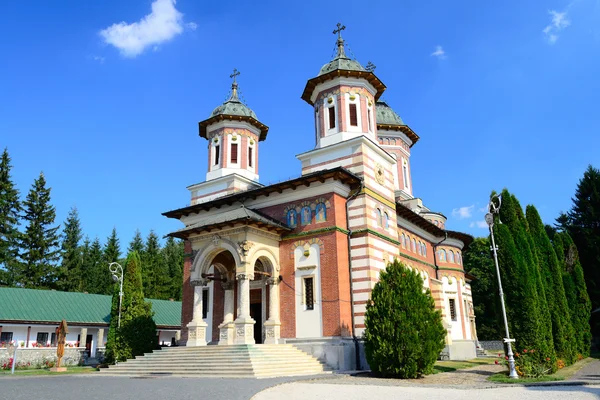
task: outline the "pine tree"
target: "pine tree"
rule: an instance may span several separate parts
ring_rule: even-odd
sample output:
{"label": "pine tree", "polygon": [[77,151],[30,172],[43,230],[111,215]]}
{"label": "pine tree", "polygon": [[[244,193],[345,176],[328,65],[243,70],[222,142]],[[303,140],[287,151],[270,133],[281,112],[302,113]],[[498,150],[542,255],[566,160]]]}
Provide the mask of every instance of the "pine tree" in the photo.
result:
{"label": "pine tree", "polygon": [[547,304],[551,315],[553,340],[556,353],[568,366],[575,361],[576,355],[576,350],[573,346],[575,339],[575,335],[571,321],[571,318],[563,284],[562,270],[554,249],[547,234],[540,216],[535,207],[531,205],[528,205],[526,211],[529,229],[534,241],[542,273],[542,277],[545,283]]}
{"label": "pine tree", "polygon": [[474,309],[476,315],[477,335],[479,340],[501,340],[505,335],[504,331],[498,292],[498,287],[495,267],[490,249],[491,245],[488,238],[476,238],[463,253],[463,265],[466,272],[476,277],[471,285]]}
{"label": "pine tree", "polygon": [[50,203],[50,193],[51,189],[46,187],[46,181],[44,176],[41,172],[39,178],[35,180],[24,203],[24,214],[23,218],[26,223],[25,233],[21,235],[21,249],[18,278],[20,285],[29,288],[49,288],[54,287],[57,273],[56,262],[59,257],[59,239],[58,230],[60,226],[53,226],[56,215],[55,208]]}
{"label": "pine tree", "polygon": [[422,277],[417,273],[407,268],[400,262],[396,260],[387,266],[386,270],[381,271],[379,280],[374,287],[366,310],[364,335],[366,356],[372,371],[378,375],[403,378],[416,378],[426,374],[432,373],[434,364],[445,345],[446,331],[442,323],[441,312],[435,308],[434,301],[428,289],[424,290]]}
{"label": "pine tree", "polygon": [[78,291],[83,292],[89,292],[90,282],[90,278],[92,275],[93,265],[90,261],[90,255],[91,241],[87,235],[83,240],[83,244],[80,246],[80,250],[82,259],[81,270],[81,282]]}
{"label": "pine tree", "polygon": [[107,239],[106,243],[103,250],[103,254],[104,262],[107,266],[111,263],[115,262],[119,262],[121,254],[120,247],[120,242],[118,238],[116,228],[113,228],[111,234]]}
{"label": "pine tree", "polygon": [[125,266],[123,288],[123,297],[121,311],[121,327],[118,329],[118,314],[119,294],[118,283],[114,286],[110,325],[106,348],[106,360],[110,363],[126,360],[153,350],[157,346],[156,333],[156,326],[153,320],[152,304],[144,300],[139,254],[134,252],[128,254]]}
{"label": "pine tree", "polygon": [[160,246],[158,240],[158,236],[151,230],[147,238],[141,257],[142,280],[145,296],[149,298],[159,298],[159,293],[161,290],[159,281],[159,272],[161,260],[160,259]]}
{"label": "pine tree", "polygon": [[18,229],[21,207],[19,200],[19,192],[12,180],[11,175],[11,159],[7,150],[5,147],[0,160],[0,285],[3,284],[10,286],[14,286],[16,282],[16,274],[17,260],[19,245],[19,233]]}
{"label": "pine tree", "polygon": [[496,223],[494,226],[497,244],[499,248],[498,255],[505,295],[511,333],[516,338],[516,350],[535,349],[540,360],[551,358],[551,365],[555,365],[556,358],[553,345],[551,319],[548,309],[541,306],[545,303],[545,294],[541,280],[538,261],[531,248],[531,240],[526,231],[526,222],[523,212],[515,198],[505,188],[502,193],[502,204],[500,211],[499,219],[502,223]]}
{"label": "pine tree", "polygon": [[83,257],[83,269],[85,272],[83,291],[94,294],[109,294],[112,289],[112,280],[107,264],[104,263],[102,247],[100,240],[96,237],[92,243],[89,243],[89,239],[86,238],[86,243],[84,244]]}
{"label": "pine tree", "polygon": [[[587,289],[594,309],[600,307],[600,261],[600,253],[598,249],[600,245],[600,170],[589,165],[577,187],[571,210],[557,218],[557,224],[570,235],[577,248],[586,281]],[[594,327],[594,330],[600,332],[600,327]]]}
{"label": "pine tree", "polygon": [[567,232],[560,232],[555,235],[553,242],[556,253],[562,270],[564,287],[576,340],[576,352],[583,357],[589,356],[590,352],[592,334],[589,321],[592,308],[586,285],[583,269],[579,260],[577,249],[573,241]]}
{"label": "pine tree", "polygon": [[80,291],[82,287],[82,250],[80,244],[82,237],[82,231],[77,208],[73,207],[70,211],[64,226],[62,235],[61,254],[62,258],[57,286],[60,290],[69,291]]}
{"label": "pine tree", "polygon": [[182,297],[183,274],[184,252],[184,245],[183,241],[177,240],[172,237],[169,237],[161,253],[165,264],[168,270],[170,285],[168,294],[168,298],[174,299],[176,301],[181,301]]}
{"label": "pine tree", "polygon": [[137,252],[140,257],[144,250],[144,242],[142,238],[141,234],[139,230],[136,230],[135,234],[132,240],[129,245],[128,249],[128,253],[135,252]]}

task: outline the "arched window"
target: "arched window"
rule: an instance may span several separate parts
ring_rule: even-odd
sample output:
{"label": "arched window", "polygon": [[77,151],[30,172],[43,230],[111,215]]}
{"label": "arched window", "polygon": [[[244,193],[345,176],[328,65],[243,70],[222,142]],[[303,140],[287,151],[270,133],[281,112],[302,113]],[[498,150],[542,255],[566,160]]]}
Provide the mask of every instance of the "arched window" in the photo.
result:
{"label": "arched window", "polygon": [[439,252],[439,257],[440,261],[446,261],[446,251],[442,249]]}
{"label": "arched window", "polygon": [[423,256],[426,256],[427,254],[427,247],[425,243],[423,243],[423,248],[422,252]]}
{"label": "arched window", "polygon": [[404,233],[402,233],[402,237],[401,242],[403,248],[406,248],[406,242],[405,244],[406,238],[406,237]]}
{"label": "arched window", "polygon": [[418,254],[421,255],[422,251],[422,244],[419,240],[418,244],[417,249]]}
{"label": "arched window", "polygon": [[377,207],[375,214],[376,219],[376,223],[377,227],[381,227],[383,226],[382,221],[382,213],[380,209],[378,208]]}
{"label": "arched window", "polygon": [[456,260],[457,264],[462,264],[461,260],[461,256],[459,252],[457,252],[456,255]]}
{"label": "arched window", "polygon": [[287,214],[287,222],[288,226],[292,227],[296,227],[297,225],[297,214],[295,210],[289,210]]}
{"label": "arched window", "polygon": [[316,205],[316,211],[315,209],[316,218],[315,216],[316,222],[325,222],[326,220],[326,207],[324,203],[320,203]]}
{"label": "arched window", "polygon": [[412,251],[415,252],[416,252],[416,241],[413,237],[412,242]]}
{"label": "arched window", "polygon": [[306,225],[310,224],[312,219],[312,215],[310,207],[306,206],[302,208],[301,215],[301,221],[302,225]]}
{"label": "arched window", "polygon": [[454,253],[451,249],[448,254],[449,258],[449,261],[450,263],[454,263],[455,262]]}
{"label": "arched window", "polygon": [[389,229],[389,216],[386,211],[384,214],[385,223],[384,227],[387,229]]}

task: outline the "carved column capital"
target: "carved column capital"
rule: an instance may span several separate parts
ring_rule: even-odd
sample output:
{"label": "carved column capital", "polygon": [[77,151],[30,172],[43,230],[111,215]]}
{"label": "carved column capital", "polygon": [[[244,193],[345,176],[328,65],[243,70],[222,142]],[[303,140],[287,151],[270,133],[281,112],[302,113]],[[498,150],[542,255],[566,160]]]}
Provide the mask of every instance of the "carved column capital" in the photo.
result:
{"label": "carved column capital", "polygon": [[225,290],[233,290],[235,282],[233,281],[229,281],[225,282],[222,282],[221,285],[224,291]]}
{"label": "carved column capital", "polygon": [[207,286],[208,282],[207,280],[203,279],[194,279],[190,280],[190,286],[196,287],[200,286],[202,287]]}
{"label": "carved column capital", "polygon": [[269,277],[266,281],[266,285],[278,285],[279,283],[279,278],[273,277]]}
{"label": "carved column capital", "polygon": [[251,274],[245,273],[239,273],[241,274],[237,274],[236,277],[237,280],[254,280],[254,275],[252,272]]}

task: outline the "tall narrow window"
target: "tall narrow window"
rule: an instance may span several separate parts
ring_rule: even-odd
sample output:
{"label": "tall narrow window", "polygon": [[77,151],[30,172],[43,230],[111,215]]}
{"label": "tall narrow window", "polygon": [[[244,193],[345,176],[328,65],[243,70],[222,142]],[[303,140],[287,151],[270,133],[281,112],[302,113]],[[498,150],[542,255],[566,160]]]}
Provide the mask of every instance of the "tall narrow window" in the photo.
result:
{"label": "tall narrow window", "polygon": [[220,160],[220,145],[216,145],[215,148],[215,154],[214,161],[214,165],[218,165]]}
{"label": "tall narrow window", "polygon": [[249,147],[248,152],[248,163],[249,167],[253,167],[253,147]]}
{"label": "tall narrow window", "polygon": [[236,164],[238,163],[238,144],[232,144],[231,147],[231,163]]}
{"label": "tall narrow window", "polygon": [[404,184],[405,188],[408,188],[408,170],[406,160],[403,165],[403,170]]}
{"label": "tall narrow window", "polygon": [[372,131],[372,124],[371,113],[371,109],[369,109],[367,110],[368,122],[368,130],[371,131]]}
{"label": "tall narrow window", "polygon": [[406,241],[404,233],[402,233],[402,239],[401,243],[403,248],[406,248],[405,243],[405,239]]}
{"label": "tall narrow window", "polygon": [[206,319],[208,315],[209,305],[209,289],[207,288],[208,289],[203,289],[202,294],[202,319]]}
{"label": "tall narrow window", "polygon": [[384,227],[387,229],[389,229],[389,215],[386,213],[384,213],[384,219],[385,223]]}
{"label": "tall narrow window", "polygon": [[417,248],[417,252],[420,256],[422,252],[422,245],[420,241],[419,240]]}
{"label": "tall narrow window", "polygon": [[335,107],[329,107],[328,111],[329,115],[329,129],[331,129],[335,128],[336,124],[335,117]]}
{"label": "tall narrow window", "polygon": [[305,301],[306,310],[313,310],[314,308],[314,297],[313,284],[314,278],[312,277],[308,277],[304,279],[304,283]]}
{"label": "tall narrow window", "polygon": [[449,262],[452,263],[454,263],[454,253],[451,249],[448,254],[449,258]]}
{"label": "tall narrow window", "polygon": [[413,237],[412,242],[412,251],[416,253],[417,249],[416,251],[416,241]]}
{"label": "tall narrow window", "polygon": [[353,126],[358,126],[357,115],[357,108],[356,104],[351,104],[349,105],[350,125]]}
{"label": "tall narrow window", "polygon": [[50,339],[51,346],[56,347],[57,345],[57,336],[55,332],[54,331],[51,335],[51,341]]}
{"label": "tall narrow window", "polygon": [[449,304],[451,320],[454,321],[458,320],[457,319],[456,308],[455,302],[455,299],[449,299]]}

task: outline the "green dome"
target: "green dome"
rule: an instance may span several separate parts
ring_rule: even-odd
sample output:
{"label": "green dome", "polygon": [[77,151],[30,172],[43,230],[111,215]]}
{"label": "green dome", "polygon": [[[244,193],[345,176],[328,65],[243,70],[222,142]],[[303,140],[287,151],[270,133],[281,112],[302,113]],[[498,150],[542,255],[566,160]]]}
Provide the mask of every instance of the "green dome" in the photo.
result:
{"label": "green dome", "polygon": [[377,101],[376,106],[376,120],[377,124],[402,126],[405,125],[401,118],[386,102],[382,101]]}
{"label": "green dome", "polygon": [[330,62],[326,64],[320,69],[319,76],[335,70],[341,70],[362,71],[366,71],[366,69],[360,65],[357,61],[350,59],[344,56],[342,57],[338,56]]}
{"label": "green dome", "polygon": [[237,83],[232,84],[232,92],[230,98],[221,105],[215,108],[209,117],[213,117],[219,115],[246,116],[254,118],[254,119],[258,120],[254,111],[240,101],[238,97],[237,90]]}

